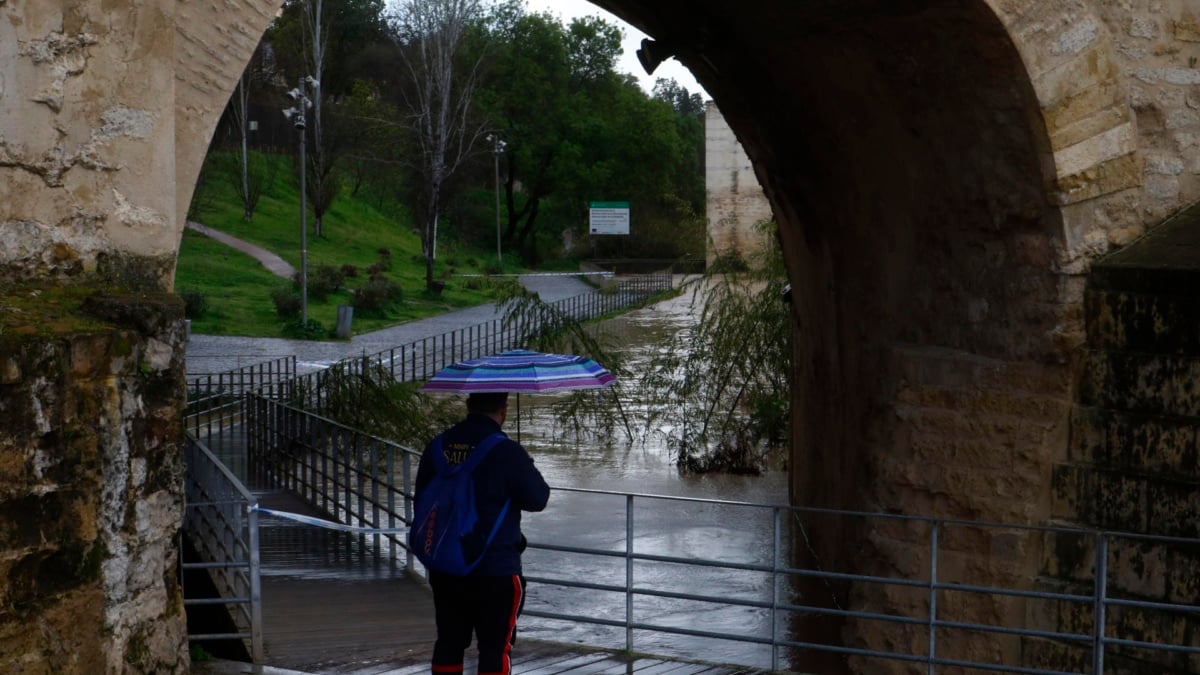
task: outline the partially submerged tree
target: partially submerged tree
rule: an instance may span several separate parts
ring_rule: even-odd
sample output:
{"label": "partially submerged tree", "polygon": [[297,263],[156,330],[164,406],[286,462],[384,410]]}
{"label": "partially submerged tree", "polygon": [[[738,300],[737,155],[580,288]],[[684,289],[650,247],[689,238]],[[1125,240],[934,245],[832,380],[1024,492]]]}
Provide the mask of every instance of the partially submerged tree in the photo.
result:
{"label": "partially submerged tree", "polygon": [[484,127],[469,120],[479,61],[465,62],[461,49],[468,30],[481,16],[481,0],[405,0],[399,4],[393,23],[393,30],[400,48],[400,57],[407,76],[399,90],[403,125],[410,131],[415,152],[409,163],[416,186],[414,214],[419,228],[426,268],[426,289],[433,289],[438,219],[449,182],[484,133]]}
{"label": "partially submerged tree", "polygon": [[[685,285],[684,292],[691,291],[696,323],[691,329],[680,333],[653,361],[641,379],[642,398],[659,398],[669,403],[649,408],[648,427],[669,429],[666,440],[674,452],[681,472],[729,471],[756,472],[763,468],[769,451],[783,444],[789,420],[790,321],[782,293],[786,283],[781,254],[777,245],[750,265],[714,266]],[[774,230],[774,223],[762,223],[759,227]]]}

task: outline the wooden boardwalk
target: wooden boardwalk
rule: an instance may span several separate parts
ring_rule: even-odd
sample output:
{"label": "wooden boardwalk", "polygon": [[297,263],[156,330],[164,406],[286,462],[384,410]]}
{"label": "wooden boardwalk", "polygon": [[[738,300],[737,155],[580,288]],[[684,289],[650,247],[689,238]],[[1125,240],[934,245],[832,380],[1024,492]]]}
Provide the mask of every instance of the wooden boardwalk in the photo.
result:
{"label": "wooden boardwalk", "polygon": [[[277,671],[337,675],[427,675],[434,637],[432,595],[424,585],[407,577],[374,580],[302,579],[284,576],[270,576],[263,579],[264,616],[266,664]],[[568,645],[519,638],[513,653],[513,675],[766,675],[762,670],[628,655]],[[249,664],[216,663],[194,667],[193,673],[208,675],[229,675],[255,672]],[[474,673],[474,649],[468,651],[467,673]]]}
{"label": "wooden boardwalk", "polygon": [[[386,562],[375,564],[361,559],[356,536],[264,517],[261,522],[262,585],[265,668],[256,670],[251,664],[223,661],[196,664],[192,673],[210,675],[232,675],[242,673],[304,673],[338,675],[415,675],[428,673],[435,633],[432,595],[427,586]],[[581,646],[522,639],[519,634],[513,655],[513,675],[763,675],[765,670],[626,655]],[[283,491],[258,494],[262,507],[317,516],[321,515],[294,495]],[[467,674],[474,673],[473,649],[468,651]]]}
{"label": "wooden boardwalk", "polygon": [[[432,594],[425,584],[386,564],[373,566],[354,560],[353,536],[264,518],[261,537],[263,564],[262,585],[265,669],[256,672],[250,664],[222,661],[195,665],[193,673],[211,675],[261,672],[345,675],[414,675],[427,673],[435,635]],[[518,638],[513,655],[513,675],[707,675],[760,674],[761,670],[626,655],[583,647]],[[260,494],[260,503],[267,508],[319,516],[296,497],[286,493]],[[474,649],[468,651],[467,673],[474,673]]]}

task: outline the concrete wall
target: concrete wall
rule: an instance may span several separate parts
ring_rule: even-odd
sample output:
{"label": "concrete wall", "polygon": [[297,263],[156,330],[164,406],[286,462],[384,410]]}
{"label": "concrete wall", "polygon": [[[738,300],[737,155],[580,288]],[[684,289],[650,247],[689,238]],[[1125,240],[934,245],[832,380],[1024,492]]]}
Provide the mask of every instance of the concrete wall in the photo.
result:
{"label": "concrete wall", "polygon": [[710,101],[706,104],[705,119],[705,143],[707,235],[706,261],[710,266],[718,256],[733,256],[749,263],[770,246],[769,236],[755,226],[772,218],[770,204],[760,186],[751,161],[714,103]]}

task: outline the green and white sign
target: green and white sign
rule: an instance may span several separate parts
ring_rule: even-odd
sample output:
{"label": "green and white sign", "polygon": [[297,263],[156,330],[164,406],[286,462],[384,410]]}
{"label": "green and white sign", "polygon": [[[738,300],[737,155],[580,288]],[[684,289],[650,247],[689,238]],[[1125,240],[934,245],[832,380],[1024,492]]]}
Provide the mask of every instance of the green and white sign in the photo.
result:
{"label": "green and white sign", "polygon": [[589,202],[589,229],[591,235],[628,235],[630,229],[629,202]]}

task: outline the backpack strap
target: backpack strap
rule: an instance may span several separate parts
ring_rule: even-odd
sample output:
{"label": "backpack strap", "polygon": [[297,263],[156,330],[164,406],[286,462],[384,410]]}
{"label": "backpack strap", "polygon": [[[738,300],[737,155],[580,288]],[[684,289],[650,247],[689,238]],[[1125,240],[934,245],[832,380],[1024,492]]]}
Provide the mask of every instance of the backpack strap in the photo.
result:
{"label": "backpack strap", "polygon": [[[484,458],[491,449],[507,438],[504,433],[498,431],[490,435],[482,441],[471,451],[463,462],[451,470],[472,472]],[[504,502],[484,543],[484,551],[489,548],[503,523],[511,502],[511,497]],[[442,458],[442,462],[447,464],[443,452],[438,453]],[[483,560],[482,555],[475,564]]]}

